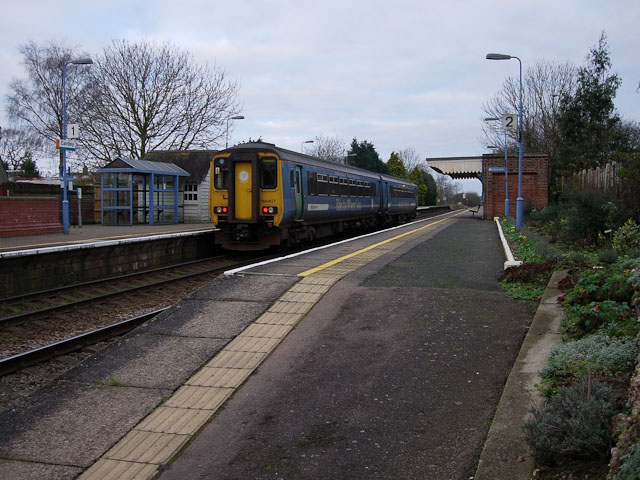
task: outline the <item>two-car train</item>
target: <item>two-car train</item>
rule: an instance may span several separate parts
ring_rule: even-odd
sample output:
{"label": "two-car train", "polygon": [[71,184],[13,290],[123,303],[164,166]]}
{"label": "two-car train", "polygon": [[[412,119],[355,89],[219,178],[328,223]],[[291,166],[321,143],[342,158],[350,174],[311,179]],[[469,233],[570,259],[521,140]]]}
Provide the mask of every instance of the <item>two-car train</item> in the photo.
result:
{"label": "two-car train", "polygon": [[417,206],[417,186],[406,180],[324,160],[287,150],[265,143],[248,143],[220,151],[212,158],[209,205],[212,221],[219,230],[215,235],[216,243],[230,250],[256,250],[284,244],[289,245],[354,229],[364,229],[404,222],[415,217]]}

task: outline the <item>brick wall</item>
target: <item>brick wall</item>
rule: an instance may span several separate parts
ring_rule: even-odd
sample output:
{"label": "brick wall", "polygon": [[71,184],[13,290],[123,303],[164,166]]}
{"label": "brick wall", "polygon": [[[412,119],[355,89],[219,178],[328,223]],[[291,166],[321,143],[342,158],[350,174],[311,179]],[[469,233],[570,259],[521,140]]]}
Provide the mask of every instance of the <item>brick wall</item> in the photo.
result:
{"label": "brick wall", "polygon": [[31,235],[62,232],[62,226],[60,222],[58,199],[57,197],[0,197],[0,237],[8,237],[26,235]]}
{"label": "brick wall", "polygon": [[[548,159],[546,155],[525,155],[523,159],[522,174],[522,193],[526,209],[530,204],[540,209],[548,205]],[[496,155],[483,155],[483,218],[490,219],[496,216],[505,216],[505,172],[490,172],[490,167],[504,167],[505,163],[504,156]],[[508,158],[508,174],[509,212],[511,216],[515,216],[516,210],[516,201],[518,193],[518,158],[513,156]]]}

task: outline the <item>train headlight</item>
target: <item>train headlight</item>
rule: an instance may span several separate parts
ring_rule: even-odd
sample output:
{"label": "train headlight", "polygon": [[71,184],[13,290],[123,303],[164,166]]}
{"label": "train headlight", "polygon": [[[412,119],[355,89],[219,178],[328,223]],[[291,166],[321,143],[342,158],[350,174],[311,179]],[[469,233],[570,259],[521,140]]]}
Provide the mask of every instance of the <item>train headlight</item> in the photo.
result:
{"label": "train headlight", "polygon": [[272,215],[277,213],[277,207],[271,206],[266,206],[262,207],[262,213],[266,215]]}

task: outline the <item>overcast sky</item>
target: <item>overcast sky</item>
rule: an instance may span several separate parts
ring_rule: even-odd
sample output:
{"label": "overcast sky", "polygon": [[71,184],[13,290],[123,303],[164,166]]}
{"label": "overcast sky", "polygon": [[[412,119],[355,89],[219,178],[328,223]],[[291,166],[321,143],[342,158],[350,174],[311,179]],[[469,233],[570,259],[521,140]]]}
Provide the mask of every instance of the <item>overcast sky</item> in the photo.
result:
{"label": "overcast sky", "polygon": [[636,0],[485,0],[481,1],[371,0],[294,0],[212,0],[112,0],[98,3],[86,0],[0,0],[0,125],[9,126],[4,109],[10,80],[25,76],[18,47],[30,39],[42,44],[53,40],[90,55],[98,53],[114,39],[146,39],[161,43],[167,41],[192,53],[196,60],[223,67],[240,85],[239,98],[245,120],[235,121],[230,143],[257,137],[286,148],[300,150],[302,142],[318,136],[337,136],[349,144],[354,137],[372,142],[385,162],[392,152],[412,147],[421,157],[468,156],[484,154],[482,143],[482,105],[500,89],[506,76],[518,76],[518,61],[486,61],[485,56],[489,51],[520,56],[524,69],[542,59],[584,65],[589,49],[597,43],[602,31],[607,34],[614,71],[623,79],[616,100],[617,111],[626,119],[640,121],[640,95],[637,90],[640,79],[640,2]]}

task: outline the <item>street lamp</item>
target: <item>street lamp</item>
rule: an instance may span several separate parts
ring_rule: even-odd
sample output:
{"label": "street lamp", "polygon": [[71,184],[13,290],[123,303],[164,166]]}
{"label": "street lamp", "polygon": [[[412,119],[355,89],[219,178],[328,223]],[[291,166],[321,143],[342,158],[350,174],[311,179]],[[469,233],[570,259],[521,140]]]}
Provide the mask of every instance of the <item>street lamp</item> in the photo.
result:
{"label": "street lamp", "polygon": [[[507,129],[504,129],[504,141],[505,163],[505,217],[509,217],[509,205],[508,184],[508,159],[507,136]],[[495,117],[489,117],[484,119],[486,121],[497,121],[501,119]]]}
{"label": "street lamp", "polygon": [[309,140],[301,142],[301,153],[305,153],[304,152],[303,148],[304,144],[308,144],[313,143],[315,142],[312,140]]}
{"label": "street lamp", "polygon": [[517,56],[495,53],[490,53],[486,55],[486,59],[491,60],[504,60],[517,59],[519,63],[519,70],[520,74],[519,81],[519,120],[518,124],[519,148],[518,173],[518,195],[516,203],[516,227],[518,228],[523,226],[524,203],[522,196],[522,170],[523,150],[522,127],[522,62]]}
{"label": "street lamp", "polygon": [[228,139],[229,121],[232,120],[240,120],[245,118],[245,117],[241,115],[236,115],[238,116],[234,116],[227,118],[226,123],[226,147],[224,148],[228,148]]}
{"label": "street lamp", "polygon": [[[62,209],[62,214],[63,234],[69,234],[69,207],[66,159],[66,149],[61,147],[62,157],[62,167],[61,178],[63,190]],[[68,65],[89,65],[93,64],[93,59],[86,57],[88,58],[80,58],[64,62],[62,72],[62,140],[66,140],[66,69]]]}

